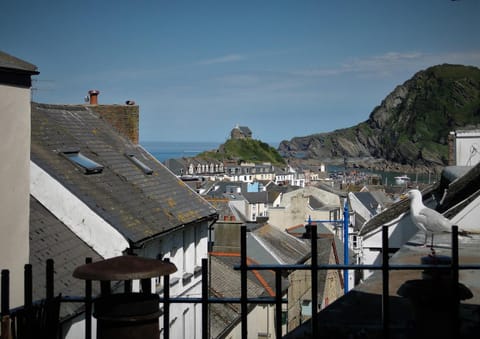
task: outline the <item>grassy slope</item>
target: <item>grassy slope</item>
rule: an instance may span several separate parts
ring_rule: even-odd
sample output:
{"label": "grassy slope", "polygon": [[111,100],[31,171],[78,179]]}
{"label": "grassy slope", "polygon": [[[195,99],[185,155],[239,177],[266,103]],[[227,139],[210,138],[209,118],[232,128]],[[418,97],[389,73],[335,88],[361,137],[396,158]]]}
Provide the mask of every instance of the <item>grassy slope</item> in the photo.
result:
{"label": "grassy slope", "polygon": [[275,149],[262,141],[251,139],[229,139],[225,144],[221,145],[218,151],[214,151],[204,152],[198,155],[197,157],[204,159],[231,160],[260,163],[265,162],[269,162],[273,164],[283,164],[286,162]]}

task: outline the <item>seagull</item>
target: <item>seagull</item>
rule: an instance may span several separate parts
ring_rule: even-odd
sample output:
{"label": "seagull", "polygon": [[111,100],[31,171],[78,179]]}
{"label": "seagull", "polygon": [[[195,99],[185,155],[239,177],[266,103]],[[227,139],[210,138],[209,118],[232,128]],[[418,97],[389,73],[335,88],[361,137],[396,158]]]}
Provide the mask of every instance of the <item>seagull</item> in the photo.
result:
{"label": "seagull", "polygon": [[434,234],[437,234],[447,232],[451,232],[453,223],[437,211],[427,207],[423,204],[421,192],[417,189],[413,189],[407,192],[410,200],[410,207],[411,217],[415,225],[421,230],[425,232],[425,245],[427,241],[427,236],[431,235],[431,249],[433,253],[433,240]]}

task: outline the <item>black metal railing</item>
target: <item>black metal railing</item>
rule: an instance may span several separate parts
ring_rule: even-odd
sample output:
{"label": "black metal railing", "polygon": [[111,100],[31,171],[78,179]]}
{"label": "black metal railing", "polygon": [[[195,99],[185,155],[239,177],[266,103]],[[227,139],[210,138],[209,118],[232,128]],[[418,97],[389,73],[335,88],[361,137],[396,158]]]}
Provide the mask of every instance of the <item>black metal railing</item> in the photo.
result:
{"label": "black metal railing", "polygon": [[[382,230],[382,263],[378,265],[365,265],[319,264],[317,260],[317,246],[313,245],[317,243],[317,232],[316,225],[311,225],[311,264],[281,265],[247,265],[246,226],[241,226],[241,245],[240,264],[234,267],[241,274],[241,288],[239,297],[229,298],[209,297],[208,260],[202,258],[202,276],[201,297],[197,298],[187,297],[170,297],[170,276],[163,276],[163,296],[159,299],[163,306],[163,338],[170,338],[170,305],[174,303],[202,304],[202,338],[208,338],[209,334],[208,327],[208,305],[217,303],[222,304],[232,303],[240,304],[241,338],[248,338],[248,304],[275,305],[275,332],[276,338],[282,338],[282,304],[289,302],[282,296],[281,281],[282,273],[287,271],[306,270],[311,272],[311,284],[312,318],[310,322],[310,332],[312,338],[320,338],[318,316],[318,270],[376,270],[382,272],[382,288],[381,321],[378,325],[382,330],[383,338],[389,338],[390,332],[389,272],[395,270],[442,270],[451,272],[452,318],[452,325],[453,337],[460,337],[459,298],[459,271],[468,269],[479,270],[480,265],[459,265],[458,226],[452,226],[452,237],[451,264],[445,265],[393,265],[389,263],[388,238],[388,227],[384,226]],[[80,297],[54,296],[54,266],[53,260],[49,259],[46,266],[46,298],[40,301],[32,302],[32,270],[31,265],[25,265],[25,306],[13,309],[9,309],[9,270],[1,270],[1,318],[8,317],[12,320],[13,338],[21,338],[22,332],[18,326],[29,326],[28,321],[35,324],[37,330],[51,331],[52,324],[58,328],[58,308],[52,307],[52,301],[56,299],[59,303],[72,302],[80,302],[85,304],[85,338],[90,339],[92,334],[92,304],[95,300],[92,296],[92,281],[86,280],[85,285],[85,295]],[[273,271],[275,275],[275,295],[271,297],[247,297],[247,273],[251,270],[261,271],[266,270]],[[50,305],[48,322],[32,317],[22,322],[18,320],[26,310],[36,307],[44,308]],[[125,286],[125,292],[131,291],[131,282],[126,281]],[[147,286],[149,280],[145,279],[140,286]],[[105,293],[109,287],[104,285],[101,292]],[[92,262],[88,257],[86,263]]]}

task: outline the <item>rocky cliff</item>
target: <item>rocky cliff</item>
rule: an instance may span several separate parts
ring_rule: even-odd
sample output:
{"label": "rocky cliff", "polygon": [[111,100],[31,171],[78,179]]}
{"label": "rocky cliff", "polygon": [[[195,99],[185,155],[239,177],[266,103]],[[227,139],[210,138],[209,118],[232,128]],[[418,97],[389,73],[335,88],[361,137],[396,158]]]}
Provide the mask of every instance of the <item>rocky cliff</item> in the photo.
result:
{"label": "rocky cliff", "polygon": [[278,151],[287,158],[301,158],[305,160],[314,159],[329,163],[341,163],[347,161],[362,164],[377,164],[372,167],[391,167],[397,165],[429,168],[447,165],[448,155],[448,135],[450,131],[461,129],[476,128],[480,125],[480,69],[461,65],[438,65],[416,73],[412,78],[394,89],[371,113],[368,120],[352,127],[331,132],[293,138],[289,141],[281,141]]}

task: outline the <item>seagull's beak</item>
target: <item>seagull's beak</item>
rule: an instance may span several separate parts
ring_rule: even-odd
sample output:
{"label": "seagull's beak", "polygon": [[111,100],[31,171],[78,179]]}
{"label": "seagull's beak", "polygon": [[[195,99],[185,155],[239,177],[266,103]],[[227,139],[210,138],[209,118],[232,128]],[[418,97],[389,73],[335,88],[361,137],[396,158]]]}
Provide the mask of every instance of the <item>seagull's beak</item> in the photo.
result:
{"label": "seagull's beak", "polygon": [[400,196],[400,200],[402,200],[409,199],[409,195],[407,194],[401,194]]}

